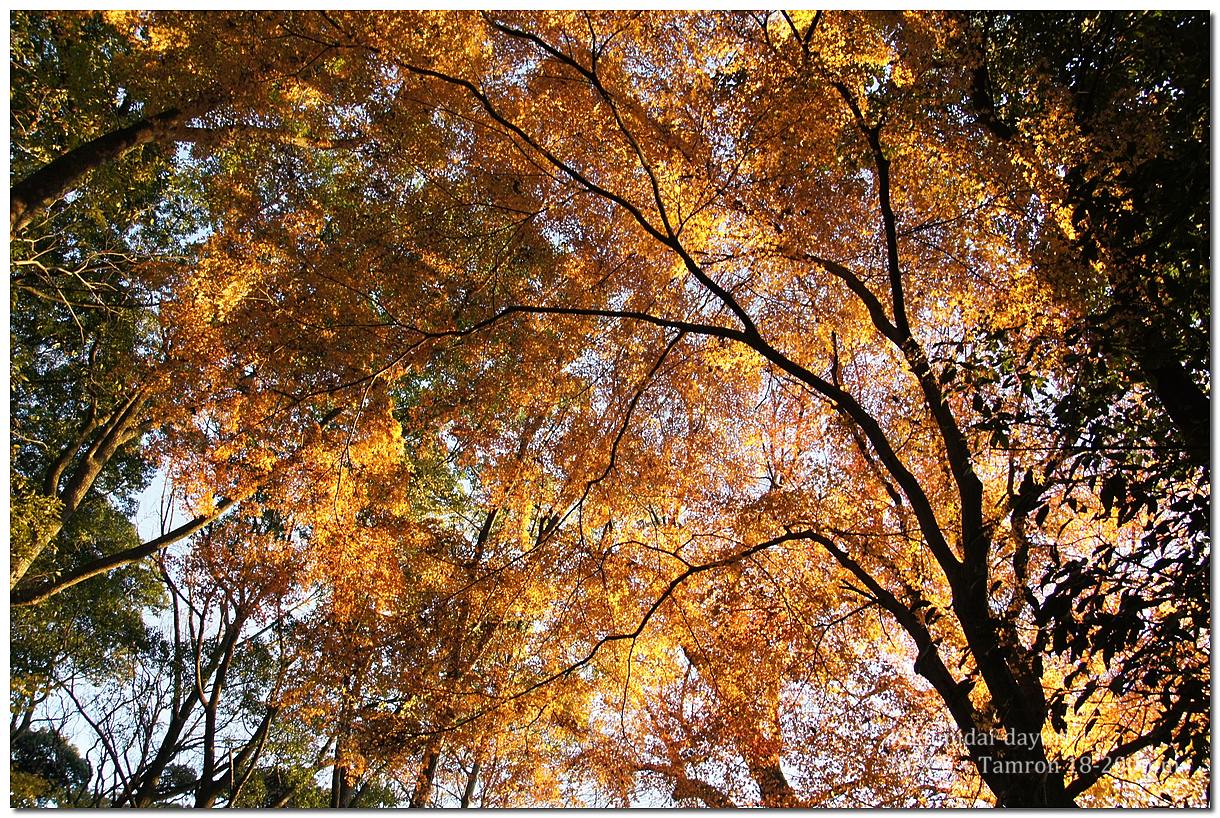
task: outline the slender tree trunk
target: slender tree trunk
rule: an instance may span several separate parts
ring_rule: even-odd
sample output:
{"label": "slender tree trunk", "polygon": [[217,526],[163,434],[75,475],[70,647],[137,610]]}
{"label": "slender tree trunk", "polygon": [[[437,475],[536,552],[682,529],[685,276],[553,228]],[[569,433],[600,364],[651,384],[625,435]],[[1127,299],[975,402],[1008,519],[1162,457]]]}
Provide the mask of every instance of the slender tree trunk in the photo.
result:
{"label": "slender tree trunk", "polygon": [[[67,446],[48,470],[43,486],[49,496],[56,497],[61,503],[59,519],[42,531],[38,539],[23,553],[13,555],[10,567],[10,592],[14,589],[40,555],[53,540],[76,512],[103,469],[121,447],[141,433],[145,427],[140,423],[141,413],[147,397],[144,389],[137,389],[125,398],[101,424],[92,414],[75,441]],[[59,484],[68,465],[79,458],[68,477],[61,491]],[[81,456],[80,449],[95,430],[95,437]]]}
{"label": "slender tree trunk", "polygon": [[[196,704],[199,700],[193,691],[188,691],[176,710],[171,716],[166,732],[154,757],[141,773],[139,781],[130,797],[131,805],[138,808],[148,808],[153,802],[157,785],[161,776],[180,751],[179,741]],[[125,794],[115,801],[115,806],[122,806],[128,800]]]}
{"label": "slender tree trunk", "polygon": [[[229,785],[230,783],[229,806],[235,804],[243,788],[252,775],[265,746],[267,737],[280,708],[275,705],[269,705],[259,726],[251,738],[234,757],[230,749]],[[238,773],[239,768],[244,772]]]}
{"label": "slender tree trunk", "polygon": [[[212,676],[212,684],[204,710],[205,726],[203,741],[203,757],[199,783],[196,792],[196,808],[211,808],[227,783],[224,775],[217,777],[218,764],[217,747],[219,735],[219,710],[227,679],[227,672],[232,662],[245,619],[244,613],[239,609],[234,612],[233,621],[225,627],[219,660],[215,665],[215,670]],[[196,689],[203,691],[204,678],[197,678]],[[222,620],[227,617],[227,605],[221,608]]]}
{"label": "slender tree trunk", "polygon": [[474,794],[481,768],[481,762],[476,759],[473,764],[470,772],[460,800],[460,807],[465,809],[469,807]]}
{"label": "slender tree trunk", "polygon": [[343,766],[344,744],[343,736],[336,740],[334,755],[334,764],[332,770],[332,781],[329,807],[333,809],[347,808],[350,804],[352,789],[347,769]]}
{"label": "slender tree trunk", "polygon": [[431,801],[434,780],[438,765],[441,747],[438,740],[432,738],[426,746],[421,760],[422,766],[409,802],[410,808],[422,808],[428,806]]}
{"label": "slender tree trunk", "polygon": [[35,709],[34,705],[27,707],[23,707],[23,711],[19,715],[15,714],[12,718],[10,724],[10,744],[28,732],[31,726]]}

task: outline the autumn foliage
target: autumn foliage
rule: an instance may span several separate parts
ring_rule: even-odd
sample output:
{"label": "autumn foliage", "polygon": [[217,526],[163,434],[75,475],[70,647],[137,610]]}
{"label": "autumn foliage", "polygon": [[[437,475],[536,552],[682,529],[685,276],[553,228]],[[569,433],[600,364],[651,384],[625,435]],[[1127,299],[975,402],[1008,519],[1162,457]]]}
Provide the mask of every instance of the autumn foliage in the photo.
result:
{"label": "autumn foliage", "polygon": [[[1210,778],[1209,418],[1208,31],[1201,15],[786,12],[156,12],[15,12],[11,19],[11,593],[14,804],[381,807],[390,805],[1149,806],[1207,804]],[[132,523],[158,492],[165,497],[159,529]]]}

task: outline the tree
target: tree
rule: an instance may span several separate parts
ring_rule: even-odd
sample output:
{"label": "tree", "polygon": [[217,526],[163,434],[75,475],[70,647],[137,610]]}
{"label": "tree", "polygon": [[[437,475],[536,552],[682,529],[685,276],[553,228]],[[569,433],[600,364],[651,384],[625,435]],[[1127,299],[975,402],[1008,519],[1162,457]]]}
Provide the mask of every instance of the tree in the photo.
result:
{"label": "tree", "polygon": [[[1184,45],[1164,67],[1150,55],[1199,22],[1179,16],[1036,18],[944,14],[340,13],[197,15],[157,12],[89,19],[112,43],[135,108],[46,155],[15,187],[14,236],[100,197],[106,173],[131,162],[204,205],[185,263],[165,260],[175,232],[121,272],[124,288],[156,292],[155,333],[122,343],[118,358],[151,373],[148,412],[121,392],[110,398],[120,420],[90,428],[87,392],[55,422],[24,407],[27,425],[100,496],[122,446],[148,441],[196,517],[182,533],[216,588],[222,622],[198,687],[203,739],[195,802],[242,801],[237,772],[256,803],[315,799],[314,784],[283,772],[286,757],[330,773],[332,807],[381,794],[413,803],[629,803],[643,791],[686,804],[972,803],[987,792],[999,805],[1052,806],[1200,798],[1207,771],[1146,768],[1158,755],[1187,753],[1203,764],[1210,727],[1206,588],[1208,492],[1196,398],[1207,395],[1202,207],[1166,196],[1156,168],[1187,176],[1202,163],[1200,104],[1179,87],[1200,71]],[[221,699],[245,608],[263,570],[318,602],[290,639],[302,652],[265,711],[318,737],[261,765],[255,750],[225,771],[216,752]],[[37,544],[76,495],[55,484],[19,505],[23,537]],[[913,745],[964,756],[920,780],[886,749]],[[1135,453],[1168,430],[1182,455],[1162,462]],[[195,151],[170,174],[151,156],[180,141]],[[139,791],[154,791],[178,749],[141,770]],[[89,382],[80,354],[45,384]],[[812,737],[822,730],[841,736],[841,756],[822,759]],[[43,587],[14,599],[32,602],[69,587],[47,569]],[[1171,118],[1164,140],[1137,126],[1152,110]],[[23,314],[63,328],[67,310],[41,306]],[[154,540],[116,553],[136,560],[169,544]],[[21,478],[38,481],[48,467],[34,457]],[[1106,140],[1116,122],[1140,138]],[[18,404],[56,406],[39,392]],[[75,225],[81,245],[104,244]]]}
{"label": "tree", "polygon": [[170,600],[166,621],[151,629],[138,648],[122,658],[121,666],[100,671],[87,668],[53,669],[48,695],[70,706],[68,720],[96,739],[90,752],[96,759],[90,795],[76,804],[146,807],[190,799],[197,806],[212,806],[219,800],[233,802],[255,769],[278,724],[278,700],[289,655],[284,643],[296,602],[284,566],[284,554],[265,521],[227,520],[208,529],[192,557],[178,563],[161,559],[161,578]]}
{"label": "tree", "polygon": [[[40,436],[27,441],[25,478],[17,505],[39,509],[39,520],[13,557],[10,584],[12,604],[28,605],[125,564],[145,558],[193,534],[232,507],[235,497],[200,506],[187,522],[155,540],[117,552],[112,549],[65,575],[25,576],[101,477],[141,448],[145,436],[181,419],[169,397],[182,373],[157,326],[167,281],[192,262],[208,218],[192,169],[172,159],[175,144],[188,143],[204,154],[256,135],[289,148],[329,150],[356,144],[353,134],[316,136],[308,119],[315,114],[333,131],[333,113],[348,100],[325,97],[347,85],[340,74],[361,69],[348,59],[346,72],[316,71],[311,66],[329,56],[289,20],[275,16],[237,15],[214,18],[163,15],[153,37],[138,16],[89,14],[17,15],[15,65],[32,80],[14,102],[18,130],[11,193],[11,231],[15,246],[14,293],[48,302],[49,307],[19,311],[22,318],[36,322],[21,339],[30,345],[14,355],[14,382],[32,387],[14,396],[21,412],[33,405],[56,408],[56,424],[39,414],[30,419]],[[258,76],[231,70],[200,70],[201,61],[220,53],[245,54]],[[69,395],[38,394],[52,384]],[[189,43],[187,50],[166,48],[171,41]],[[335,84],[330,89],[315,84],[319,77]],[[276,119],[276,107],[294,115]],[[61,351],[42,355],[41,345]]]}
{"label": "tree", "polygon": [[[1039,271],[1077,312],[1070,334],[1079,347],[1073,388],[1061,399],[1054,419],[1065,439],[1081,445],[1064,457],[1068,480],[1086,480],[1099,494],[1104,514],[1143,520],[1141,541],[1129,551],[1107,543],[1088,560],[1050,567],[1058,583],[1052,613],[1065,635],[1058,650],[1075,653],[1080,639],[1107,653],[1134,648],[1108,683],[1120,690],[1141,684],[1171,692],[1170,718],[1157,729],[1172,737],[1165,750],[1175,760],[1200,765],[1207,744],[1210,683],[1197,642],[1208,630],[1209,525],[1209,321],[1206,192],[1199,186],[1208,173],[1206,92],[1210,77],[1199,50],[1206,27],[1190,15],[1078,14],[1065,18],[983,16],[975,23],[985,51],[975,75],[989,111],[999,111],[1005,121],[993,129],[1018,152],[1024,150],[1053,104],[1070,132],[1086,139],[1086,148],[1074,153],[1054,202],[1064,215],[1061,230],[1048,231]],[[1144,612],[1171,605],[1177,609],[1172,616],[1149,619]],[[1125,597],[1116,614],[1102,603],[1107,594]],[[1152,134],[1139,125],[1152,117],[1164,124]],[[1053,102],[1018,103],[1020,98]]]}
{"label": "tree", "polygon": [[[11,377],[15,451],[13,455],[15,513],[29,518],[12,542],[10,578],[11,602],[28,605],[102,572],[133,562],[196,531],[204,520],[194,520],[152,544],[98,541],[90,559],[79,559],[85,551],[69,549],[60,532],[78,518],[97,517],[96,504],[107,503],[122,517],[132,513],[126,505],[149,479],[141,439],[155,428],[155,346],[156,266],[191,251],[188,234],[198,229],[199,212],[188,183],[169,174],[164,156],[153,152],[105,166],[91,178],[92,190],[71,203],[62,203],[13,235],[13,304]],[[28,77],[14,103],[16,122],[13,171],[18,174],[124,113],[113,108],[114,92],[108,70],[94,70],[122,52],[122,40],[92,16],[21,15],[15,21],[14,61]]]}
{"label": "tree", "polygon": [[45,807],[48,801],[57,801],[61,806],[70,804],[74,793],[84,787],[91,774],[89,765],[62,736],[50,730],[39,729],[23,733],[13,744],[11,774],[24,777],[20,786],[27,788],[28,794],[14,797],[18,806],[30,807],[34,806]]}
{"label": "tree", "polygon": [[[854,452],[887,511],[870,521],[808,508],[772,523],[832,554],[861,596],[886,610],[913,641],[917,672],[933,684],[960,730],[1006,735],[1002,748],[970,749],[983,778],[1002,804],[1068,804],[1097,780],[1092,770],[1067,771],[1066,743],[1043,744],[1051,706],[1045,695],[1044,636],[1020,637],[1042,615],[1039,578],[1027,575],[1029,559],[1057,546],[1020,535],[1022,476],[1039,463],[987,428],[981,383],[968,378],[959,393],[954,383],[958,361],[929,352],[947,333],[963,332],[974,347],[984,296],[1016,312],[1020,305],[998,295],[1006,286],[1033,295],[1019,268],[1002,264],[996,253],[1032,244],[1031,225],[1004,219],[1029,200],[1001,151],[979,149],[979,131],[951,127],[927,112],[967,112],[971,76],[930,22],[822,16],[801,21],[789,18],[663,19],[637,18],[485,18],[486,35],[499,44],[500,64],[455,68],[423,61],[364,31],[352,33],[439,94],[456,91],[485,141],[480,152],[518,170],[547,208],[542,219],[568,251],[563,272],[528,292],[504,296],[499,308],[465,319],[470,328],[419,331],[426,338],[466,337],[491,324],[527,316],[585,317],[599,332],[622,334],[615,349],[650,349],[659,369],[673,348],[726,345],[743,351],[757,378],[816,397],[800,406],[845,426],[838,460]],[[574,432],[547,442],[572,504],[591,464],[563,458],[608,448],[612,470],[625,435],[591,445],[578,414],[563,421]],[[1055,328],[1053,314],[1046,323],[1009,330],[1004,341],[1032,370],[1055,370],[1055,354],[1030,343]],[[1093,756],[1118,759],[1157,741],[1120,725],[1131,715],[1085,741]],[[717,128],[698,118],[699,108],[670,105],[678,87],[707,89],[707,105],[730,99],[739,114]],[[552,376],[595,354],[577,342],[548,368]],[[903,413],[878,405],[864,389],[866,371]],[[914,534],[924,561],[882,546]],[[717,87],[702,69],[717,53],[726,64]],[[843,40],[860,44],[850,56],[821,50]],[[1011,400],[1028,405],[1038,392],[1019,388],[1023,370]],[[492,76],[525,73],[519,85],[496,85]],[[608,640],[640,636],[648,615],[634,630],[610,634]],[[725,557],[679,570],[676,580]],[[846,312],[861,317],[852,325],[834,321]],[[1059,768],[1064,775],[1009,771]],[[800,153],[783,149],[786,138],[803,145]],[[912,182],[943,177],[936,189]],[[817,222],[833,206],[834,222]]]}
{"label": "tree", "polygon": [[[122,96],[117,108],[108,109],[113,97],[90,100],[85,127],[65,129],[59,153],[12,185],[10,196],[11,232],[20,232],[53,203],[76,189],[92,171],[104,169],[140,147],[184,142],[209,146],[252,136],[326,150],[350,143],[353,135],[310,134],[308,117],[267,123],[268,108],[288,97],[299,104],[287,109],[302,114],[324,95],[342,87],[342,78],[326,60],[331,49],[317,47],[317,39],[297,23],[323,23],[316,15],[299,18],[254,13],[201,17],[190,14],[161,14],[150,28],[137,12],[100,14],[21,15],[21,21],[45,36],[31,42],[31,50],[61,62],[71,90],[96,83],[106,87],[109,72],[91,73],[114,62]],[[27,71],[40,83],[47,77],[45,66],[27,66]],[[91,48],[101,45],[100,52],[82,56],[73,39]],[[339,82],[325,89],[313,84],[319,79]],[[215,61],[220,53],[238,61]],[[319,63],[333,70],[321,71],[314,66]],[[31,130],[41,120],[29,118]],[[348,71],[360,68],[349,61]]]}

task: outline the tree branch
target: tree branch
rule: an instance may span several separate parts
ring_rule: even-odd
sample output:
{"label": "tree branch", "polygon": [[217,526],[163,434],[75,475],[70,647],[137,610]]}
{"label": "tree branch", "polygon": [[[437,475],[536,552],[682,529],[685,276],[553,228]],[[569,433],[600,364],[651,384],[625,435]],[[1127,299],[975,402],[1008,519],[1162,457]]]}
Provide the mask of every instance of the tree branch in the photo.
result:
{"label": "tree branch", "polygon": [[190,536],[218,518],[238,501],[224,498],[211,513],[199,516],[161,536],[140,545],[94,560],[56,580],[48,580],[26,589],[17,588],[10,595],[10,607],[24,607],[37,604],[75,585],[119,567],[136,562]]}
{"label": "tree branch", "polygon": [[36,215],[77,186],[88,173],[140,146],[162,138],[167,130],[189,119],[208,106],[198,102],[181,107],[170,108],[84,143],[62,155],[11,187],[10,194],[10,235],[14,235],[28,225]]}
{"label": "tree branch", "polygon": [[310,136],[292,133],[281,129],[240,123],[208,127],[194,127],[183,125],[169,129],[166,134],[175,141],[186,142],[208,147],[224,143],[238,137],[250,140],[271,141],[305,149],[331,150],[355,147],[365,142],[365,137],[330,138]]}

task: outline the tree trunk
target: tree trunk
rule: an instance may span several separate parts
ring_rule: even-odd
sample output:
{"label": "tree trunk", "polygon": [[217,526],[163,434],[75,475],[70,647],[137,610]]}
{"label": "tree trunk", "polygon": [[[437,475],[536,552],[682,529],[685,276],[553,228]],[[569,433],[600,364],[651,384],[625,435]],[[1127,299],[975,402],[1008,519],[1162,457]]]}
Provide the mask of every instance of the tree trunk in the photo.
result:
{"label": "tree trunk", "polygon": [[760,791],[761,803],[764,808],[787,808],[800,806],[799,800],[782,770],[777,755],[763,760],[750,760],[750,773]]}
{"label": "tree trunk", "polygon": [[[40,555],[55,538],[66,523],[74,515],[106,465],[122,446],[143,432],[144,426],[139,422],[147,396],[142,388],[132,392],[113,410],[104,422],[99,424],[93,413],[75,440],[65,448],[48,470],[43,487],[48,496],[56,497],[61,503],[59,520],[41,532],[39,537],[25,553],[12,555],[10,570],[10,592],[14,589]],[[64,470],[79,457],[62,490],[59,486]],[[99,425],[101,427],[83,455],[78,454],[89,436]]]}
{"label": "tree trunk", "polygon": [[332,781],[329,807],[333,809],[346,808],[350,799],[351,786],[349,782],[346,768],[342,766],[343,742],[341,738],[336,743],[332,773]]}
{"label": "tree trunk", "polygon": [[172,108],[96,138],[69,151],[33,173],[11,188],[10,197],[10,235],[14,235],[29,224],[36,215],[77,186],[86,174],[119,157],[136,147],[155,141],[168,129],[185,121],[193,115],[194,107],[188,109]]}
{"label": "tree trunk", "polygon": [[481,764],[477,759],[473,764],[460,800],[460,808],[468,808],[473,797],[478,778],[481,768]]}
{"label": "tree trunk", "polygon": [[734,809],[738,806],[718,789],[710,784],[701,780],[690,778],[684,775],[679,775],[676,779],[673,791],[671,796],[675,802],[690,799],[696,799],[700,801],[707,807],[713,809]]}
{"label": "tree trunk", "polygon": [[422,768],[411,796],[409,804],[410,808],[422,808],[428,806],[431,801],[434,780],[440,756],[440,745],[438,740],[433,739],[428,742],[421,760]]}
{"label": "tree trunk", "polygon": [[1138,354],[1139,364],[1149,387],[1157,397],[1180,434],[1193,464],[1210,469],[1210,399],[1192,379],[1180,362],[1166,359],[1142,344]]}

